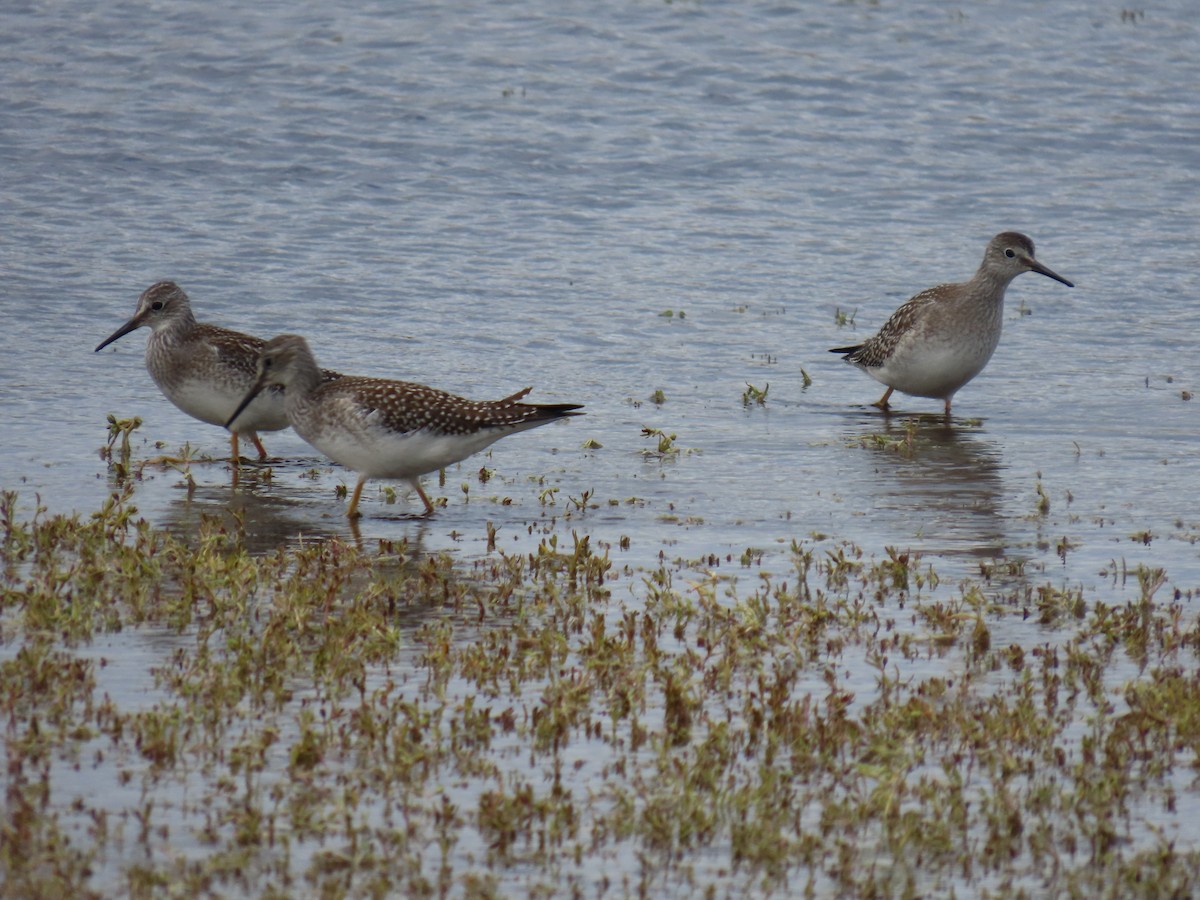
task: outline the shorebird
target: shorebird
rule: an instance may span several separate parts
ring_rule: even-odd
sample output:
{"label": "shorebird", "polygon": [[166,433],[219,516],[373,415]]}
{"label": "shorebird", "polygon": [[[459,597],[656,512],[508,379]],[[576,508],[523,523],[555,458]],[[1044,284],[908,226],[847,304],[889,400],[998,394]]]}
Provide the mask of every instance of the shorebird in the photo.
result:
{"label": "shorebird", "polygon": [[[152,329],[145,355],[146,368],[165,397],[179,409],[202,422],[223,426],[255,380],[258,356],[265,342],[259,338],[213,325],[196,322],[187,294],[173,281],[161,281],[146,289],[139,298],[135,315],[96,347],[97,352],[127,334],[145,325]],[[281,430],[289,426],[280,389],[262,395],[242,414],[236,430],[231,429],[231,454],[235,467],[239,460],[239,433],[249,438],[263,461],[268,455],[256,432]],[[335,371],[322,371],[324,380],[340,377]]]}
{"label": "shorebird", "polygon": [[1026,271],[1037,272],[1072,288],[1073,284],[1035,259],[1034,244],[1026,235],[1008,231],[991,238],[978,271],[968,282],[944,284],[922,291],[901,305],[876,334],[861,344],[831,349],[888,388],[875,406],[886,411],[893,391],[944,400],[946,416],[950,415],[952,396],[987,365],[1002,335],[1004,290],[1014,278]]}
{"label": "shorebird", "polygon": [[504,436],[579,414],[579,404],[532,404],[520,402],[530,391],[530,387],[496,401],[474,401],[420,384],[385,379],[346,376],[323,384],[317,363],[304,337],[283,334],[268,341],[259,354],[256,378],[242,402],[224,424],[230,428],[257,395],[272,384],[284,387],[284,407],[292,427],[308,443],[334,461],[359,473],[347,514],[352,521],[359,516],[358,505],[364,485],[369,478],[404,479],[416,490],[425,506],[425,516],[435,509],[420,484],[420,476],[446,467],[479,452]]}

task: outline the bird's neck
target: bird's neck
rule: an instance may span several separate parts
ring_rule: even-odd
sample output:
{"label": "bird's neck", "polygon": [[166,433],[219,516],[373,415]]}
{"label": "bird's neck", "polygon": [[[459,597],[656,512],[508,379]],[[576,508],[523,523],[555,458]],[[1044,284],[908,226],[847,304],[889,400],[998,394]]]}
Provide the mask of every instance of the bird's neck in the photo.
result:
{"label": "bird's neck", "polygon": [[171,346],[182,344],[191,338],[198,325],[190,309],[185,309],[176,313],[169,319],[161,323],[153,329],[152,340],[164,345]]}
{"label": "bird's neck", "polygon": [[315,361],[311,359],[298,359],[293,362],[285,389],[285,404],[290,407],[300,407],[308,402],[312,394],[320,385],[322,381],[320,370]]}
{"label": "bird's neck", "polygon": [[984,303],[999,306],[1003,304],[1005,291],[1012,279],[1011,275],[999,273],[983,265],[976,273],[968,284],[968,290],[963,294],[970,298],[971,302]]}

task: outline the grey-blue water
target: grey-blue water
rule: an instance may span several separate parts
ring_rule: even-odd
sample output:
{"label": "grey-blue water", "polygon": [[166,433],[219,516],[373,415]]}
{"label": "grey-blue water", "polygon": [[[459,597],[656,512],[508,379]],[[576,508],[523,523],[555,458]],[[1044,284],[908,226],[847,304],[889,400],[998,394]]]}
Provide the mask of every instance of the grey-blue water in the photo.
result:
{"label": "grey-blue water", "polygon": [[[96,355],[91,349],[132,314],[138,293],[158,278],[179,281],[202,319],[264,336],[287,331],[307,334],[321,363],[349,372],[413,379],[482,399],[534,385],[533,400],[586,403],[587,417],[510,438],[429,486],[449,503],[430,521],[414,521],[415,497],[388,504],[374,483],[364,496],[363,538],[419,537],[425,546],[484,554],[488,520],[519,550],[546,532],[584,530],[632,566],[670,557],[739,556],[749,546],[786,565],[787,542],[817,534],[852,540],[874,555],[888,546],[917,551],[949,578],[977,574],[980,559],[1018,557],[1038,580],[1111,592],[1108,561],[1164,566],[1175,589],[1200,588],[1197,420],[1200,243],[1200,17],[1186,0],[1135,10],[1088,2],[544,3],[500,4],[69,2],[5,4],[0,24],[0,488],[20,491],[23,510],[92,511],[112,487],[102,459],[107,414],[142,417],[134,452],[228,454],[226,433],[186,418],[160,396],[142,365],[143,331]],[[868,406],[882,389],[826,350],[866,338],[912,292],[973,273],[989,237],[1005,229],[1029,233],[1043,262],[1077,284],[1073,290],[1031,273],[1010,286],[1003,340],[988,369],[957,395],[953,422],[922,416],[912,455],[881,447],[878,436],[904,437],[908,413],[936,414],[939,402],[901,397],[890,421]],[[312,534],[350,535],[337,485],[354,483],[289,432],[264,436],[285,462],[235,493],[224,464],[194,465],[190,497],[179,472],[148,467],[135,502],[150,521],[185,531],[202,515],[239,506],[264,547]],[[643,427],[673,433],[683,453],[660,460]],[[765,406],[742,402],[748,384],[769,388]],[[588,491],[596,507],[580,515],[570,500]]]}

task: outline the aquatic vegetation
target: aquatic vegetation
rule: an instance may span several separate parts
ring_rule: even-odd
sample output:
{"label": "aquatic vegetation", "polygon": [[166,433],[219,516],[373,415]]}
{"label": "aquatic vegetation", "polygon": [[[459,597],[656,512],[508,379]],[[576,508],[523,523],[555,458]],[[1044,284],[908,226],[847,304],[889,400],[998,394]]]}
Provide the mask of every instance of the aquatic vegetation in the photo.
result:
{"label": "aquatic vegetation", "polygon": [[656,456],[661,458],[677,456],[682,450],[674,444],[678,435],[672,433],[668,433],[660,429],[648,427],[643,427],[641,431],[643,437],[656,439],[656,445],[654,449],[642,449],[641,453],[645,456]]}
{"label": "aquatic vegetation", "polygon": [[[918,553],[890,545],[879,556],[824,535],[633,571],[613,564],[608,546],[582,531],[548,534],[528,553],[497,550],[497,524],[487,522],[488,552],[475,560],[422,552],[402,541],[367,547],[330,539],[252,555],[237,516],[205,519],[193,534],[171,535],[139,517],[128,484],[91,516],[17,515],[16,494],[0,494],[0,689],[7,774],[0,879],[4,896],[212,894],[283,896],[638,894],[677,890],[826,895],[1188,895],[1200,887],[1200,846],[1177,827],[1194,819],[1200,726],[1200,626],[1188,596],[1168,590],[1163,568],[1113,563],[1111,593],[1032,581],[1019,559],[981,565],[982,580],[947,584]],[[575,514],[596,507],[587,489],[566,499]]]}
{"label": "aquatic vegetation", "polygon": [[753,403],[761,406],[765,406],[769,389],[769,383],[760,389],[752,384],[747,383],[747,390],[742,393],[742,405],[748,407]]}
{"label": "aquatic vegetation", "polygon": [[853,441],[859,446],[867,449],[892,451],[906,458],[910,458],[917,454],[919,447],[918,439],[920,428],[920,421],[918,417],[913,416],[905,418],[903,434],[897,435],[891,432],[862,434]]}
{"label": "aquatic vegetation", "polygon": [[[112,464],[121,467],[122,471],[127,472],[132,452],[131,439],[131,434],[141,426],[142,422],[141,417],[133,417],[126,419],[117,419],[115,415],[110,413],[107,417],[107,429],[109,437],[107,446],[101,450],[101,457]],[[120,443],[117,460],[113,460],[113,447],[119,439]]]}
{"label": "aquatic vegetation", "polygon": [[1049,512],[1051,508],[1051,501],[1042,484],[1040,473],[1038,473],[1038,479],[1036,482],[1035,487],[1038,498],[1036,508],[1037,516],[1046,516]]}

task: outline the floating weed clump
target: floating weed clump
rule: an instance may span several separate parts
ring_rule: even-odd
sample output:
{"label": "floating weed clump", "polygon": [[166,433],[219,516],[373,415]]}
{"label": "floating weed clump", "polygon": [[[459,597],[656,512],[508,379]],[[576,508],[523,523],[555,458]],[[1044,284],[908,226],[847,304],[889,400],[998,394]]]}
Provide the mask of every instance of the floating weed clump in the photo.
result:
{"label": "floating weed clump", "polygon": [[[779,550],[748,547],[731,576],[710,557],[638,571],[613,565],[606,545],[581,532],[547,534],[530,552],[501,553],[489,522],[487,555],[468,561],[387,541],[374,548],[331,540],[251,555],[236,516],[205,519],[193,534],[169,535],[141,520],[125,487],[92,516],[19,515],[15,494],[0,494],[0,709],[5,725],[5,815],[0,834],[0,891],[6,896],[135,896],[227,894],[266,896],[618,895],[689,891],[830,895],[1185,896],[1200,889],[1200,839],[1194,831],[1200,734],[1200,627],[1188,597],[1165,589],[1167,573],[1150,565],[1123,567],[1103,593],[1033,581],[1022,561],[981,565],[982,580],[948,584],[916,552],[893,546],[879,554],[821,535]],[[579,516],[594,507],[586,490],[566,501]]]}
{"label": "floating weed clump", "polygon": [[892,451],[905,458],[912,458],[928,443],[919,440],[920,420],[915,417],[907,417],[904,423],[903,431],[898,434],[891,429],[883,433],[872,433],[859,436],[851,442],[867,449]]}
{"label": "floating weed clump", "polygon": [[643,437],[656,439],[656,446],[652,449],[642,449],[641,453],[645,456],[654,456],[662,458],[674,457],[680,453],[680,449],[675,444],[677,434],[664,432],[663,430],[644,426],[641,431]]}
{"label": "floating weed clump", "polygon": [[747,383],[747,388],[742,395],[742,400],[743,406],[748,407],[753,403],[761,406],[765,406],[769,390],[769,383],[765,385],[761,389],[752,384]]}

